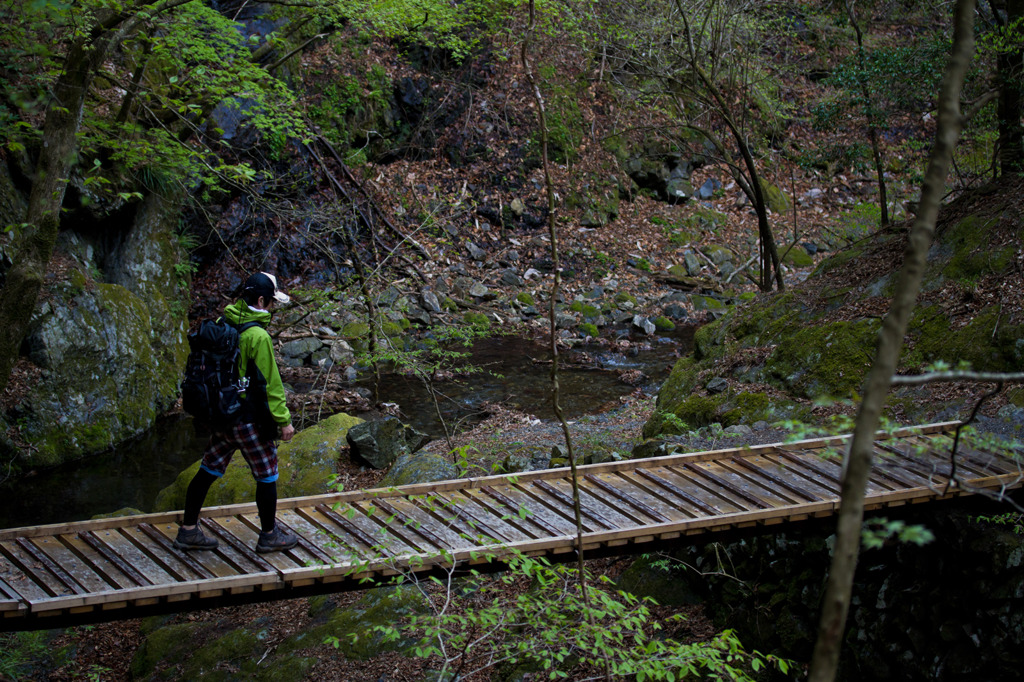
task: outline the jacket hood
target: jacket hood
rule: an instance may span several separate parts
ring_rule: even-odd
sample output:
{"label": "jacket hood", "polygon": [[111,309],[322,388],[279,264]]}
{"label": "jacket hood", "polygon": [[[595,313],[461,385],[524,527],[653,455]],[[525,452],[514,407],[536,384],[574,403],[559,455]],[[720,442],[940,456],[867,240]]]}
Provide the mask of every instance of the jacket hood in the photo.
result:
{"label": "jacket hood", "polygon": [[230,322],[237,325],[241,325],[250,322],[256,322],[265,328],[271,320],[271,313],[266,311],[260,311],[252,308],[247,305],[244,300],[240,300],[227,306],[224,310],[224,317]]}

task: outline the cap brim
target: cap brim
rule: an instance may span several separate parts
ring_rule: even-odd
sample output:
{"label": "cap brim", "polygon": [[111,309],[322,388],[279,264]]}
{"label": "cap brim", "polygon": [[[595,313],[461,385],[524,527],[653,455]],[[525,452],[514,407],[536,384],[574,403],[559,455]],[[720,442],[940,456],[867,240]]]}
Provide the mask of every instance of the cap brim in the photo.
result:
{"label": "cap brim", "polygon": [[290,297],[286,294],[280,291],[275,291],[273,299],[280,303],[290,303]]}

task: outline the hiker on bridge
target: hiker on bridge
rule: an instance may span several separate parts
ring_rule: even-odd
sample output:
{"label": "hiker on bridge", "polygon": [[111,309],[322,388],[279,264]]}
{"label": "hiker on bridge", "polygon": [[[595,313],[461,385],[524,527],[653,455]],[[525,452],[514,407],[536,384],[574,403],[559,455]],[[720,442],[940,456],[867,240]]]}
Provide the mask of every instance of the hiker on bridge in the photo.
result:
{"label": "hiker on bridge", "polygon": [[175,548],[186,550],[208,550],[217,547],[217,539],[205,536],[198,522],[200,512],[211,484],[223,475],[235,450],[241,451],[256,480],[255,500],[261,525],[256,551],[261,553],[288,550],[297,545],[298,538],[276,524],[277,487],[278,474],[277,439],[289,441],[295,432],[285,400],[285,393],[273,351],[272,341],[265,327],[269,323],[275,302],[287,303],[290,297],[278,290],[276,277],[260,271],[246,279],[240,300],[224,308],[224,319],[240,329],[248,323],[255,322],[239,334],[239,374],[248,380],[242,403],[242,415],[235,424],[214,428],[199,470],[188,486],[182,522],[174,543]]}

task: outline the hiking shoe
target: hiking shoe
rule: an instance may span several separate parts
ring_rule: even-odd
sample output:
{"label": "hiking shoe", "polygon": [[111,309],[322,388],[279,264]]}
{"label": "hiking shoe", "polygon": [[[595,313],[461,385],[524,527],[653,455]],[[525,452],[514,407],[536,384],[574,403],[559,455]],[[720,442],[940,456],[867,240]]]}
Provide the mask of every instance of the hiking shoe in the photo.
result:
{"label": "hiking shoe", "polygon": [[180,526],[176,538],[173,544],[175,548],[182,550],[212,550],[218,546],[218,541],[214,538],[208,538],[204,534],[198,525],[189,531]]}
{"label": "hiking shoe", "polygon": [[256,550],[259,553],[264,553],[289,550],[298,545],[298,537],[284,530],[280,527],[275,525],[275,528],[269,532],[260,532]]}

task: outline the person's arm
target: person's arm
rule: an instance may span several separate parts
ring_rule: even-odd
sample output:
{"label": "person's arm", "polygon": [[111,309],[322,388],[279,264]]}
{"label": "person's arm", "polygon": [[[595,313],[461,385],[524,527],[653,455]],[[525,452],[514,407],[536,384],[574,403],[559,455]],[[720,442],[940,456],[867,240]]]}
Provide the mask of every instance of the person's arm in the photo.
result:
{"label": "person's arm", "polygon": [[281,438],[286,441],[290,439],[294,433],[294,429],[291,424],[290,413],[287,406],[283,384],[273,352],[273,345],[269,334],[265,333],[259,334],[254,334],[253,358],[256,365],[266,382],[266,392],[268,407],[271,415],[282,431]]}

